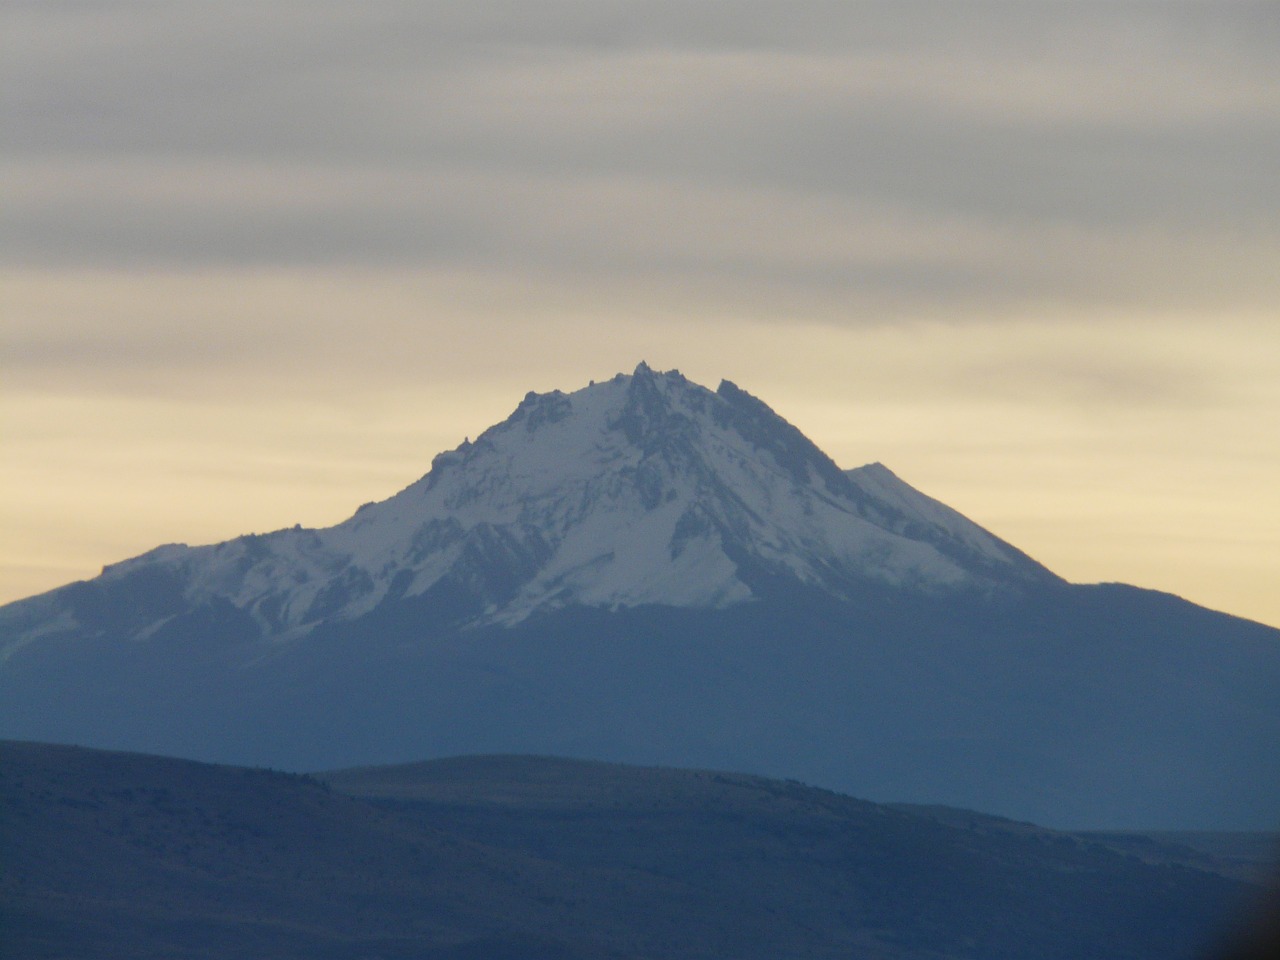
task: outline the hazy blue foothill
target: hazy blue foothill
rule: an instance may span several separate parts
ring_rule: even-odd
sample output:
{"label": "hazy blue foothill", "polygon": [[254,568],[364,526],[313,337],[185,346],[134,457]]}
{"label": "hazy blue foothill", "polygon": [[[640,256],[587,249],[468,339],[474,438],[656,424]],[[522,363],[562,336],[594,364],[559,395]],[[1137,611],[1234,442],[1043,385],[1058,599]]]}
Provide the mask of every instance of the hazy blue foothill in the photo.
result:
{"label": "hazy blue foothill", "polygon": [[645,366],[573,393],[529,394],[506,421],[437,459],[423,479],[328,530],[285,529],[205,547],[166,546],[106,569],[102,576],[0,608],[0,735],[304,771],[478,753],[526,753],[735,770],[786,777],[883,801],[949,804],[1066,828],[1274,830],[1280,813],[1280,632],[1133,586],[1068,584],[1012,546],[906,484],[879,463],[844,471],[762,402],[729,382],[715,391]]}
{"label": "hazy blue foothill", "polygon": [[617,960],[657,956],[677,960],[869,957],[881,960],[1189,960],[1214,943],[1257,894],[1258,863],[1219,855],[1211,847],[1131,835],[1100,837],[1057,832],[965,811],[882,806],[789,782],[711,771],[659,769],[530,757],[465,758],[306,776],[40,744],[4,742],[0,744],[0,857],[0,950],[12,957],[90,956],[103,960],[162,957],[237,958]]}

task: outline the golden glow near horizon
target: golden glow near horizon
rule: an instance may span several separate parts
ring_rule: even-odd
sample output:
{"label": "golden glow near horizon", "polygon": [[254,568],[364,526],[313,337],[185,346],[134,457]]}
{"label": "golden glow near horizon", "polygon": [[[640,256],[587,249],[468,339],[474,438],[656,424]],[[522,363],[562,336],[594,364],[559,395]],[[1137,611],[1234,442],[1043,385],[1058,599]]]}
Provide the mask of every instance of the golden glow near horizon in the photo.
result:
{"label": "golden glow near horizon", "polygon": [[161,18],[145,5],[51,1],[4,9],[5,199],[0,228],[0,602],[55,587],[166,541],[208,542],[296,524],[326,526],[423,475],[433,456],[505,417],[527,390],[574,389],[645,361],[712,387],[725,377],[768,402],[846,468],[877,460],[1073,581],[1126,581],[1280,626],[1280,190],[1273,144],[1280,142],[1279,19],[1256,4],[890,3],[725,5],[701,11],[671,0],[615,5],[383,2],[176,5]]}

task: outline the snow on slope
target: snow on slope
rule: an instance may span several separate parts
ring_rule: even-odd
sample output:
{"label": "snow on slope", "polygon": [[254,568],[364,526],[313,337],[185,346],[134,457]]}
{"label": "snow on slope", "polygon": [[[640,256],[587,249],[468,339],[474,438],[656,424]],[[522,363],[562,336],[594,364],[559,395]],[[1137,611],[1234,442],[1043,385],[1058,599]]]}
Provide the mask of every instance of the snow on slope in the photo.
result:
{"label": "snow on slope", "polygon": [[844,471],[857,488],[877,504],[885,518],[885,525],[902,535],[927,540],[946,552],[966,558],[970,564],[986,565],[994,569],[1009,564],[1025,568],[1039,566],[1023,553],[990,533],[952,508],[922,493],[904,482],[880,462]]}
{"label": "snow on slope", "polygon": [[927,591],[965,589],[1052,578],[1052,574],[955,512],[908,487],[878,463],[846,473],[765,405],[726,381],[713,393],[674,372],[656,373],[642,363],[634,372],[569,393],[529,394],[506,421],[434,460],[429,474],[386,501],[366,506],[336,527],[317,530],[294,528],[198,548],[169,545],[103,570],[104,583],[156,568],[177,581],[188,603],[224,600],[251,614],[267,634],[297,636],[325,619],[358,617],[384,602],[421,596],[446,585],[476,599],[482,621],[508,623],[566,605],[720,607],[750,600],[761,575],[788,578],[842,595],[867,580]]}

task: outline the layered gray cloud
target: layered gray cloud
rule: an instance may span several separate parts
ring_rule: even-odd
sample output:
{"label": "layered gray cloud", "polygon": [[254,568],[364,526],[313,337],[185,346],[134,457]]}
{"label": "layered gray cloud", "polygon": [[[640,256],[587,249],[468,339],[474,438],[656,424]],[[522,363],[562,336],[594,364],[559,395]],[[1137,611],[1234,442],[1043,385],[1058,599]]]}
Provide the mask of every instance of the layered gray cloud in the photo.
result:
{"label": "layered gray cloud", "polygon": [[1277,299],[1280,91],[1272,56],[1280,44],[1280,14],[1273,3],[661,3],[528,3],[7,4],[5,257],[14,265],[106,268],[343,265],[450,268],[558,277],[566,283],[607,284],[614,278],[741,287],[746,298],[829,300],[821,315],[855,320],[928,303],[963,316],[1034,303],[1262,306]]}

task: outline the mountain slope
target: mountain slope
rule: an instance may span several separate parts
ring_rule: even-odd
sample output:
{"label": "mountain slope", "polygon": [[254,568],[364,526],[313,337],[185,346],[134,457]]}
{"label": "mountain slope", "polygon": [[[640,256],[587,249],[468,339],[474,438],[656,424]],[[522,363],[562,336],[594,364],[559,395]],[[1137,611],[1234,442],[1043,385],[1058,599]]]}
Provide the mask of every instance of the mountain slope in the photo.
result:
{"label": "mountain slope", "polygon": [[971,814],[903,811],[789,783],[733,775],[527,758],[471,758],[323,775],[325,779],[29,744],[0,743],[0,854],[6,863],[0,905],[6,956],[83,955],[112,960],[160,956],[229,957],[542,958],[833,958],[853,955],[892,960],[1101,960],[1174,960],[1193,957],[1249,894],[1249,887],[1216,874],[1174,866],[1186,852],[1149,845],[1144,862],[1083,838]]}
{"label": "mountain slope", "polygon": [[571,394],[528,395],[509,419],[446,455],[417,483],[328,530],[291,529],[205,547],[168,546],[109,568],[100,577],[0,608],[0,735],[303,770],[471,753],[537,753],[655,764],[725,768],[788,777],[881,800],[952,804],[1063,827],[1269,830],[1280,820],[1280,632],[1134,587],[1070,585],[952,510],[909,487],[879,463],[845,472],[765,405],[727,382],[715,392],[645,367]]}
{"label": "mountain slope", "polygon": [[[802,583],[842,597],[860,591],[869,581],[934,593],[1053,581],[1052,574],[978,527],[922,496],[880,467],[844,473],[808,440],[759,401],[725,381],[715,394],[673,372],[658,374],[642,364],[635,372],[571,393],[529,394],[507,420],[434,461],[429,474],[385,502],[366,505],[346,522],[323,530],[288,529],[205,547],[170,545],[106,568],[94,583],[108,605],[129,607],[128,632],[136,637],[162,628],[171,618],[206,609],[268,636],[299,636],[322,621],[351,620],[398,599],[440,596],[443,614],[468,621],[515,623],[535,612],[576,605],[608,608],[652,604],[715,608],[756,599],[778,581]],[[10,650],[28,640],[33,619],[43,631],[60,628],[18,606],[0,611],[0,638]],[[72,594],[58,607],[61,628],[94,628],[94,600]]]}

